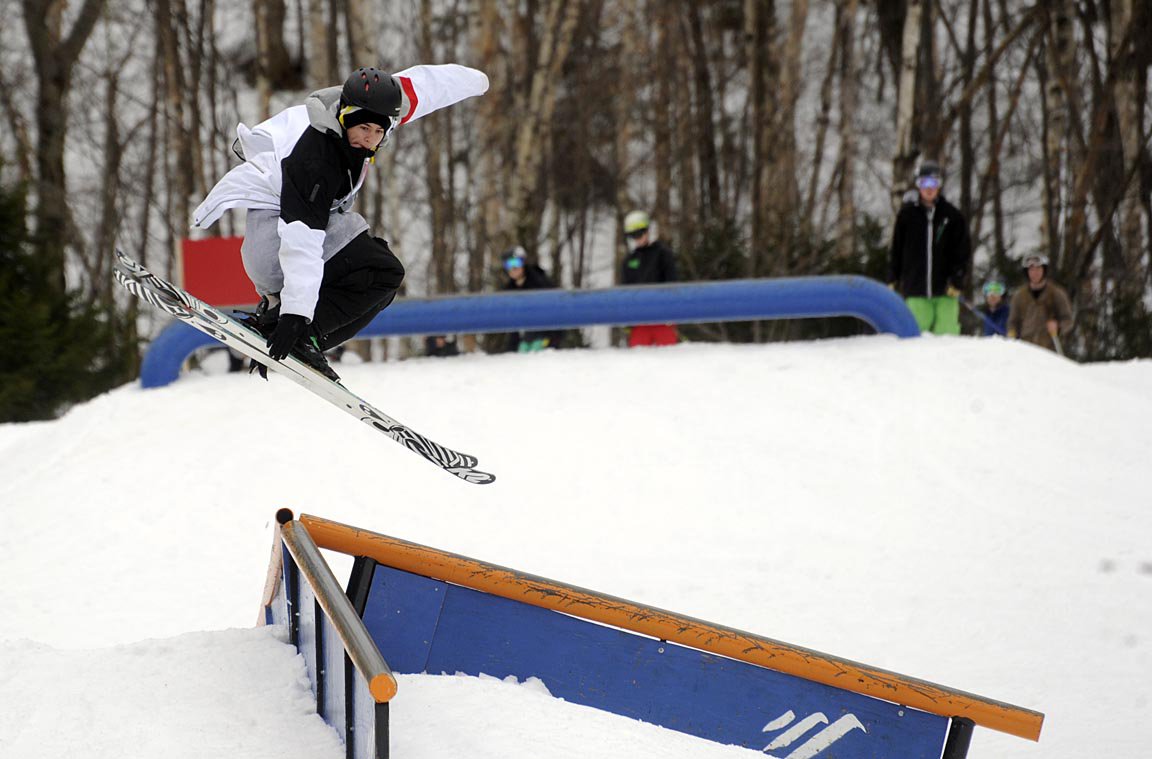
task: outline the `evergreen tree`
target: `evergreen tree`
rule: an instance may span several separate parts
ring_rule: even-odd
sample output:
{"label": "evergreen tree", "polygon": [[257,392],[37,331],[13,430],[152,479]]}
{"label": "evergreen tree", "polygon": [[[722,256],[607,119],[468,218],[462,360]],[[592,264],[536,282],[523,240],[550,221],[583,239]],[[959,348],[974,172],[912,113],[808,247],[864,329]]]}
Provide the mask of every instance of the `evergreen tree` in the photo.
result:
{"label": "evergreen tree", "polygon": [[34,253],[26,225],[26,193],[23,188],[11,189],[0,186],[0,423],[53,419],[75,402],[92,397],[127,379],[125,372],[128,348],[96,310],[79,304],[79,298],[52,287],[50,265]]}

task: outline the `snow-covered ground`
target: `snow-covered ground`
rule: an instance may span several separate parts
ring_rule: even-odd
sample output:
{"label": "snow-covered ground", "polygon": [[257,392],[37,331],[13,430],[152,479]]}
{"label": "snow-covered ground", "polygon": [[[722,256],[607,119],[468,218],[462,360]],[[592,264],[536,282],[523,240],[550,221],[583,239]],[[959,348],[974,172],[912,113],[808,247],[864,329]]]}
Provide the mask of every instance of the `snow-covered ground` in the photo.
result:
{"label": "snow-covered ground", "polygon": [[[1152,739],[1152,496],[1152,362],[1080,366],[1022,344],[966,338],[877,338],[749,346],[708,345],[431,359],[344,367],[346,384],[422,433],[477,456],[499,481],[484,488],[459,482],[281,378],[191,375],[162,390],[123,387],[46,424],[0,425],[0,757],[341,757],[342,748],[308,705],[302,662],[272,629],[254,630],[276,508],[289,507],[1043,711],[1048,715],[1040,744],[977,728],[970,757],[1141,756]],[[397,757],[755,756],[550,698],[539,686],[473,678],[402,676],[392,711],[392,744]],[[328,554],[339,577],[350,563]]]}

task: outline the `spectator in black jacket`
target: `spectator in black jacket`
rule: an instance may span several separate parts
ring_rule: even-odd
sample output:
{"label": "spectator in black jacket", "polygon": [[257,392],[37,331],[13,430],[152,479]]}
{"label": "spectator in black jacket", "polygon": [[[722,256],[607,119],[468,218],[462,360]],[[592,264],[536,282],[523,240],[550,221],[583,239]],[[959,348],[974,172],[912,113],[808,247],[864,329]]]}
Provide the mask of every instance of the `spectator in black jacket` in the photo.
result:
{"label": "spectator in black jacket", "polygon": [[[540,266],[528,262],[525,250],[518,246],[505,252],[502,257],[506,280],[502,288],[506,291],[514,291],[557,288],[556,286]],[[543,332],[529,332],[509,333],[505,351],[510,352],[533,352],[560,346],[563,336],[562,331],[545,331]]]}
{"label": "spectator in black jacket", "polygon": [[915,191],[907,193],[895,223],[891,245],[888,280],[889,287],[903,295],[922,332],[938,334],[960,334],[959,301],[967,268],[971,257],[971,245],[966,221],[959,211],[944,198],[942,193],[943,173],[937,162],[924,161],[917,171]]}
{"label": "spectator in black jacket", "polygon": [[[650,218],[647,212],[635,209],[626,215],[624,221],[624,233],[629,252],[623,261],[621,281],[622,285],[669,283],[678,281],[674,252],[666,245],[652,236]],[[678,334],[675,325],[661,324],[657,325],[638,325],[630,328],[629,346],[651,345],[656,346],[677,344]]]}

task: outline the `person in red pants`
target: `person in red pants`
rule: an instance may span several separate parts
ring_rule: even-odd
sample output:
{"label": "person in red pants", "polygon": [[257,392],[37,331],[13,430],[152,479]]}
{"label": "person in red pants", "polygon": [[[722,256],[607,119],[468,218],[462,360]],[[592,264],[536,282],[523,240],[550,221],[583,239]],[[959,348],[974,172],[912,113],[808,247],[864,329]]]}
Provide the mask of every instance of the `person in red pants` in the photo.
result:
{"label": "person in red pants", "polygon": [[[623,261],[621,281],[622,285],[669,283],[678,281],[674,252],[662,242],[654,238],[650,231],[651,223],[647,212],[635,209],[626,215],[624,221],[624,233],[629,252]],[[629,347],[673,345],[678,342],[678,332],[673,324],[639,325],[631,327],[629,335]]]}

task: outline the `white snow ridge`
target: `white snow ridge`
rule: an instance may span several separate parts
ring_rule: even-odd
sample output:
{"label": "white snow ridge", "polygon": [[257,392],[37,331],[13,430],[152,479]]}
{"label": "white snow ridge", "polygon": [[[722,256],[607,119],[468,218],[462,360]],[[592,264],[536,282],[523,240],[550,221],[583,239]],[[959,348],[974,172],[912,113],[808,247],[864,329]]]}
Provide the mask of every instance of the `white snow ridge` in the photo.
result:
{"label": "white snow ridge", "polygon": [[[351,389],[431,438],[476,456],[499,480],[483,489],[462,483],[275,375],[267,383],[242,375],[191,375],[156,391],[128,385],[76,408],[57,422],[0,426],[0,755],[3,759],[193,757],[339,759],[345,749],[314,711],[302,661],[277,629],[254,629],[277,508],[313,514],[1042,711],[1047,715],[1039,744],[977,728],[969,756],[976,758],[1143,756],[1152,740],[1152,495],[1152,361],[1080,366],[1026,345],[995,339],[876,336],[808,343],[549,352],[344,366],[340,372]],[[471,677],[402,675],[391,708],[391,748],[396,757],[764,757],[555,699],[540,685]],[[351,567],[346,557],[326,554],[339,576]]]}

